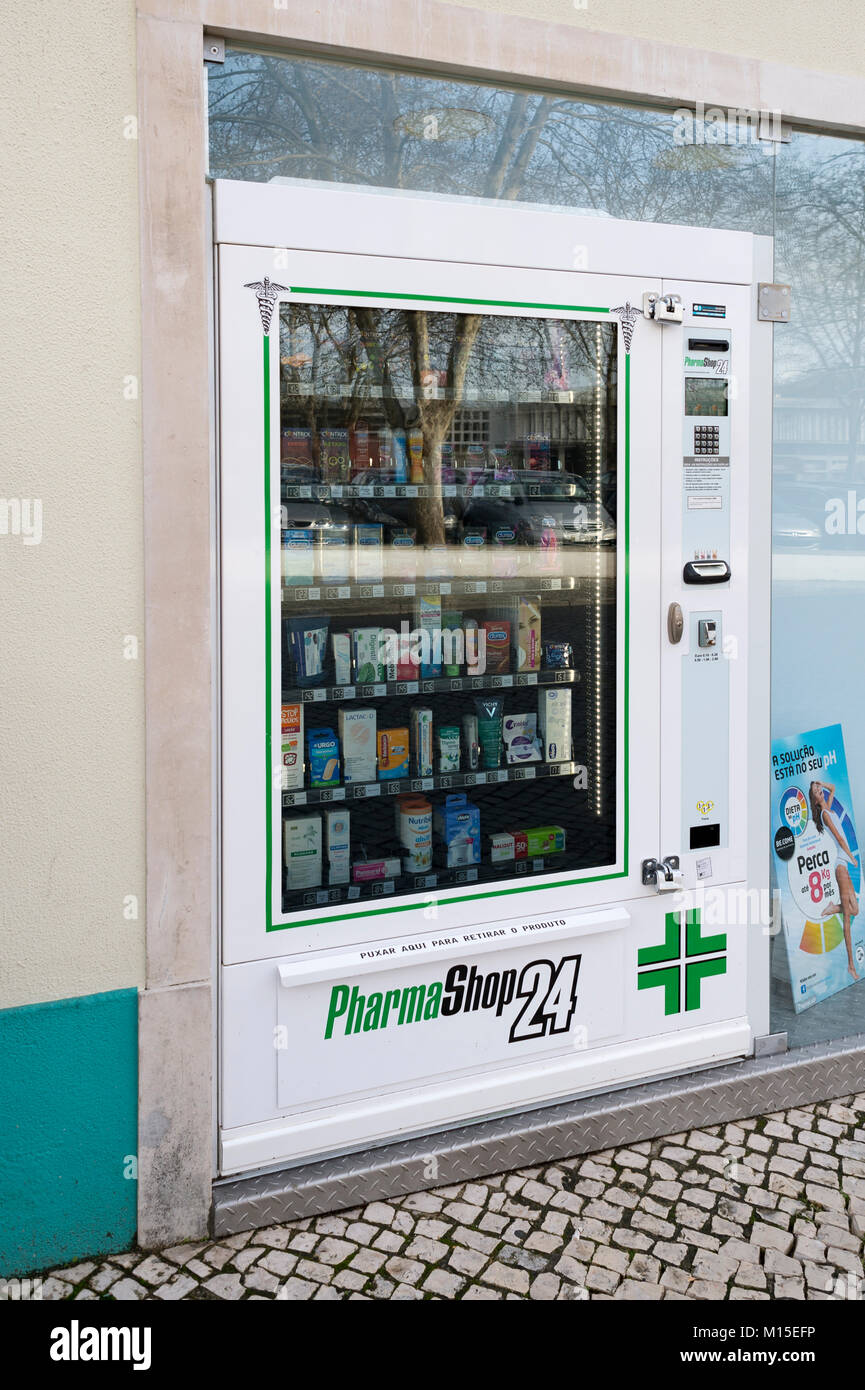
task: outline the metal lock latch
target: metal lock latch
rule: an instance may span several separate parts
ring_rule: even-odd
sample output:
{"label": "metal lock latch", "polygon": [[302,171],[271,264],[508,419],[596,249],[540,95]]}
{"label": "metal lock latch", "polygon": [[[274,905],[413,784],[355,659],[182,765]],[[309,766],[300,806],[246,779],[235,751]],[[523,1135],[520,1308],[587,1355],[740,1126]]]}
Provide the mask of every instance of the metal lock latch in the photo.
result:
{"label": "metal lock latch", "polygon": [[677,294],[661,294],[656,291],[648,291],[643,293],[643,313],[645,318],[660,323],[683,323],[684,308],[681,297]]}
{"label": "metal lock latch", "polygon": [[641,880],[643,885],[647,887],[654,886],[658,892],[668,892],[680,889],[684,881],[684,875],[679,869],[679,857],[671,855],[660,861],[655,858],[643,860],[641,864]]}

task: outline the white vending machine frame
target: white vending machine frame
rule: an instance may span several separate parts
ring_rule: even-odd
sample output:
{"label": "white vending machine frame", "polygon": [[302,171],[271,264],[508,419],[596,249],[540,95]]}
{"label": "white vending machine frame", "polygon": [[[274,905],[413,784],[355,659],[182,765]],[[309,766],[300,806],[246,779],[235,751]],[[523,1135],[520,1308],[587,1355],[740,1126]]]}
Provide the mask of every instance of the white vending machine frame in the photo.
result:
{"label": "white vending machine frame", "polygon": [[[213,233],[218,253],[222,832],[219,1136],[220,1172],[229,1175],[346,1151],[746,1056],[769,1025],[768,821],[763,788],[768,755],[771,399],[771,330],[756,320],[757,282],[771,279],[772,242],[749,233],[635,223],[554,211],[337,187],[216,183]],[[618,322],[618,428],[616,854],[609,864],[580,873],[543,872],[518,886],[485,883],[442,889],[427,899],[390,896],[384,905],[321,902],[299,913],[280,912],[278,833],[282,794],[271,743],[279,716],[279,468],[278,314],[280,302],[351,304],[360,294],[370,306]],[[719,333],[728,341],[729,454],[690,462],[683,444],[683,342]],[[692,586],[682,576],[695,511],[727,527],[729,580]],[[512,998],[490,985],[490,1004],[470,1009],[460,986],[471,969],[486,980],[513,978]],[[392,1026],[346,1022],[360,990],[362,1000],[392,998]],[[643,295],[679,295],[683,322],[660,323],[643,317]],[[692,759],[715,755],[709,790],[690,807]],[[643,870],[645,859],[679,859],[670,893]],[[698,651],[701,614],[715,622],[715,647]],[[668,617],[676,603],[684,615],[681,641],[672,640]],[[406,1017],[395,1010],[404,992],[413,999]]]}

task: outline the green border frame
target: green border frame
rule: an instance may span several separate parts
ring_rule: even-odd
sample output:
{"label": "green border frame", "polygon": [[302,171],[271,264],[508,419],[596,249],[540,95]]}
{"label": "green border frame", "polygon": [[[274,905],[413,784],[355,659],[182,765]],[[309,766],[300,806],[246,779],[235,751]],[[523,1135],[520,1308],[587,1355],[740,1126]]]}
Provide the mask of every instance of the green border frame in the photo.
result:
{"label": "green border frame", "polygon": [[[321,918],[274,922],[272,884],[273,856],[273,793],[272,734],[271,489],[271,409],[270,334],[263,336],[263,364],[265,551],[265,677],[266,697],[265,720],[266,779],[266,933],[336,922],[417,910],[416,902],[388,907],[372,907]],[[624,436],[624,694],[623,810],[624,816],[623,867],[621,871],[553,882],[533,881],[524,885],[445,898],[442,906],[459,903],[626,878],[629,871],[629,690],[630,492],[630,354],[626,348],[624,376],[625,417]],[[365,298],[444,304],[477,305],[486,308],[537,309],[568,313],[611,314],[609,307],[476,299],[397,292],[354,290],[292,286],[291,295],[340,299]],[[276,317],[279,305],[279,300],[273,305]]]}

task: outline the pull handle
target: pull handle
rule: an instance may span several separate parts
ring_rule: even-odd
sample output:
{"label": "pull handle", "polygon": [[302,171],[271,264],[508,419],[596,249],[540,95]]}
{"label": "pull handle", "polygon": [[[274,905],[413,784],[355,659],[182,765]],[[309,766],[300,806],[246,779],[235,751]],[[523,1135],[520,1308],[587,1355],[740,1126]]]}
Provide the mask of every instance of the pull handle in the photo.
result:
{"label": "pull handle", "polygon": [[709,561],[690,561],[685,564],[683,571],[683,581],[687,584],[708,584],[725,583],[731,579],[731,572],[729,564],[722,560],[713,560]]}

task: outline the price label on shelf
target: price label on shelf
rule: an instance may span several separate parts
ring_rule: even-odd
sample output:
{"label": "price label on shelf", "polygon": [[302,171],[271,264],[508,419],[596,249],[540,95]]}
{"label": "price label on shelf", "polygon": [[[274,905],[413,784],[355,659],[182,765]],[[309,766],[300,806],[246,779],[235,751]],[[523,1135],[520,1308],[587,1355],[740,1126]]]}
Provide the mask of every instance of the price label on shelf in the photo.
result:
{"label": "price label on shelf", "polygon": [[509,688],[513,686],[513,676],[509,675],[505,675],[505,676],[493,677],[492,682],[493,688]]}
{"label": "price label on shelf", "polygon": [[350,586],[338,586],[336,593],[337,598],[342,599],[349,599],[351,594]]}
{"label": "price label on shelf", "polygon": [[490,780],[494,780],[500,783],[509,781],[509,771],[502,769],[490,775]]}
{"label": "price label on shelf", "polygon": [[530,768],[518,768],[513,770],[513,779],[518,781],[525,780],[534,779],[536,774],[534,767]]}
{"label": "price label on shelf", "polygon": [[455,485],[443,485],[442,492],[444,497],[456,497],[457,493],[457,489]]}
{"label": "price label on shelf", "polygon": [[396,688],[397,695],[410,695],[418,693],[419,685],[416,681],[414,682],[398,682]]}
{"label": "price label on shelf", "polygon": [[431,680],[426,680],[421,682],[421,687],[422,693],[435,693],[435,681]]}
{"label": "price label on shelf", "polygon": [[536,673],[531,673],[527,675],[527,685],[532,686],[537,686],[538,682],[538,677]]}
{"label": "price label on shelf", "polygon": [[299,496],[302,498],[310,498],[312,494],[311,487],[307,486],[301,486],[299,489]]}
{"label": "price label on shelf", "polygon": [[327,688],[317,688],[310,692],[313,702],[325,702],[327,699]]}
{"label": "price label on shelf", "polygon": [[474,775],[474,781],[475,785],[483,785],[487,783],[487,777],[486,773],[480,772]]}
{"label": "price label on shelf", "polygon": [[394,584],[394,597],[411,597],[415,595],[415,584]]}
{"label": "price label on shelf", "polygon": [[328,894],[326,890],[316,893],[315,898],[316,903],[322,905],[327,904],[328,900]]}
{"label": "price label on shelf", "polygon": [[323,803],[326,802],[331,802],[333,799],[333,791],[329,789],[322,789],[319,795],[319,801]]}
{"label": "price label on shelf", "polygon": [[439,779],[439,789],[444,790],[449,790],[453,784],[453,778],[449,775],[441,775]]}
{"label": "price label on shelf", "polygon": [[299,806],[307,804],[307,797],[305,792],[298,792],[291,795],[289,803],[291,805]]}
{"label": "price label on shelf", "polygon": [[411,786],[412,791],[425,791],[434,789],[434,778],[425,778],[421,779],[412,779]]}
{"label": "price label on shelf", "polygon": [[362,498],[370,498],[374,496],[375,489],[370,486],[360,486],[358,489],[358,496]]}
{"label": "price label on shelf", "polygon": [[348,887],[347,896],[348,900],[356,900],[360,898],[360,885],[353,885]]}
{"label": "price label on shelf", "polygon": [[415,485],[408,485],[405,489],[405,495],[409,498],[418,498],[418,487]]}
{"label": "price label on shelf", "polygon": [[395,885],[393,881],[386,881],[383,886],[383,891],[385,895],[393,894],[395,889]]}
{"label": "price label on shelf", "polygon": [[372,698],[380,698],[386,696],[387,692],[387,688],[386,684],[378,683],[369,688],[369,692]]}
{"label": "price label on shelf", "polygon": [[344,801],[346,797],[345,787],[338,787],[333,789],[332,796],[334,801]]}
{"label": "price label on shelf", "polygon": [[384,597],[384,588],[383,584],[372,585],[372,597]]}
{"label": "price label on shelf", "polygon": [[533,872],[538,872],[544,869],[544,858],[537,858],[532,861]]}
{"label": "price label on shelf", "polygon": [[452,590],[450,582],[440,582],[438,587],[441,594],[450,594]]}
{"label": "price label on shelf", "polygon": [[562,586],[562,582],[560,577],[546,578],[541,580],[540,587],[542,591],[552,591],[561,590]]}
{"label": "price label on shelf", "polygon": [[386,794],[390,796],[399,795],[401,784],[399,779],[394,779],[383,782]]}
{"label": "price label on shelf", "polygon": [[463,682],[461,678],[450,679],[450,691],[461,691],[463,688]]}
{"label": "price label on shelf", "polygon": [[478,878],[478,872],[477,868],[473,868],[466,871],[466,881],[471,882],[476,882]]}
{"label": "price label on shelf", "polygon": [[333,484],[331,487],[331,494],[334,499],[340,499],[343,495],[343,486],[338,484]]}

